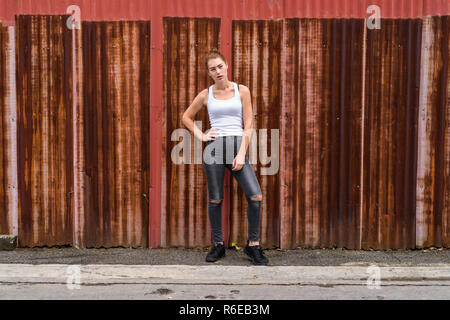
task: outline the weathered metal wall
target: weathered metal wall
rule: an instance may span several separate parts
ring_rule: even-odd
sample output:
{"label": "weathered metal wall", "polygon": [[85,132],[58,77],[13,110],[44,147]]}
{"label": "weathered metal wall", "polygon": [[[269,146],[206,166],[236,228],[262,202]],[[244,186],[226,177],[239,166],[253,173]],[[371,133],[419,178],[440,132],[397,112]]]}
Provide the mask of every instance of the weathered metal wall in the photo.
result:
{"label": "weathered metal wall", "polygon": [[150,55],[150,22],[116,21],[118,22],[82,22],[82,80],[83,130],[82,159],[85,166],[83,183],[85,200],[81,211],[84,216],[83,223],[84,228],[80,228],[80,238],[86,247],[112,246],[145,247],[148,242],[148,195],[149,143]]}
{"label": "weathered metal wall", "polygon": [[16,16],[17,78],[18,159],[19,195],[19,225],[18,240],[20,246],[72,245],[73,219],[73,207],[72,203],[73,179],[72,88],[72,32],[64,26],[67,17],[61,16]]}
{"label": "weathered metal wall", "polygon": [[[74,244],[81,247],[120,246],[145,247],[148,243],[148,186],[149,124],[150,22],[83,22],[81,30],[69,30],[66,26],[67,16],[17,16],[16,27],[17,32],[18,118],[18,156],[19,194],[19,246],[34,246]],[[74,186],[74,179],[79,177],[78,185]]]}
{"label": "weathered metal wall", "polygon": [[421,42],[421,20],[381,20],[383,27],[379,30],[367,30],[366,77],[365,81],[366,91],[364,108],[365,114],[364,120],[363,187],[362,246],[379,249],[391,248],[411,248],[415,246],[415,194],[417,163],[417,117],[419,101]]}
{"label": "weathered metal wall", "polygon": [[[416,246],[416,201],[417,145],[418,141],[417,120],[420,87],[422,19],[383,19],[381,30],[365,30],[365,21],[361,19],[286,19],[279,21],[233,21],[232,46],[232,79],[249,87],[252,93],[256,129],[267,128],[270,148],[270,129],[280,129],[280,170],[278,175],[272,176],[257,174],[263,193],[261,238],[265,246],[297,247],[343,247],[358,249],[412,248]],[[230,179],[230,220],[228,242],[245,243],[247,234],[246,201],[235,181]],[[183,219],[166,220],[166,230],[172,226],[171,234],[192,229],[187,221],[192,221],[199,211],[205,215],[208,209],[194,201],[198,194],[207,194],[206,190],[197,190],[180,203],[173,203],[174,197],[165,194],[165,203],[175,207],[164,205],[162,210],[183,212]],[[447,76],[438,75],[435,79],[443,89],[439,94],[441,109],[448,109],[447,99],[448,91]],[[172,185],[179,183],[186,184],[187,177],[165,171],[173,178]],[[448,214],[441,210],[438,216],[438,227],[443,223],[445,235]],[[163,189],[183,197],[180,189],[168,188],[163,185]],[[448,198],[441,188],[435,201]],[[191,84],[190,88],[195,94],[202,90]],[[449,151],[441,150],[441,162]],[[184,87],[176,95],[186,96]],[[174,239],[170,244],[177,245],[183,242]],[[440,44],[432,52],[442,52]],[[208,124],[203,116],[198,116],[203,124]],[[262,167],[258,164],[254,167],[258,173]],[[427,245],[437,245],[440,241],[432,241]],[[167,70],[171,69],[172,63],[168,60]],[[186,202],[193,203],[186,211]],[[178,24],[185,24],[185,20],[179,19]],[[180,111],[170,113],[173,117]],[[228,220],[228,212],[223,213]]]}
{"label": "weathered metal wall", "polygon": [[[230,63],[230,79],[248,86],[252,93],[256,129],[268,129],[269,151],[272,137],[270,129],[280,129],[280,169],[276,176],[261,175],[264,166],[254,165],[263,192],[261,237],[264,246],[296,247],[407,248],[450,245],[450,138],[448,17],[450,2],[443,0],[388,1],[384,0],[307,1],[269,0],[229,1],[189,0],[75,1],[56,1],[0,0],[0,20],[11,28],[1,30],[0,76],[1,136],[2,149],[0,207],[0,232],[19,234],[19,246],[70,244],[78,247],[121,246],[201,246],[210,244],[206,182],[201,164],[176,165],[171,162],[171,151],[178,141],[170,141],[173,130],[182,128],[181,115],[197,93],[212,84],[203,70],[202,56],[213,46],[219,47]],[[224,185],[223,222],[225,242],[244,244],[247,236],[246,200],[227,171]],[[365,28],[368,5],[379,5],[381,17],[410,19],[382,19],[380,31]],[[80,30],[67,29],[68,7],[73,4],[80,7],[82,26]],[[206,130],[209,124],[204,110],[197,118]],[[117,20],[147,20],[142,22],[121,22]],[[90,20],[109,20],[101,24]]]}
{"label": "weathered metal wall", "polygon": [[358,248],[360,232],[360,195],[361,115],[364,26],[364,19],[294,19],[286,21],[283,32],[284,38],[282,49],[282,79],[280,84],[282,92],[280,126],[280,187],[271,191],[280,193],[280,246],[285,247],[333,247],[331,246]]}

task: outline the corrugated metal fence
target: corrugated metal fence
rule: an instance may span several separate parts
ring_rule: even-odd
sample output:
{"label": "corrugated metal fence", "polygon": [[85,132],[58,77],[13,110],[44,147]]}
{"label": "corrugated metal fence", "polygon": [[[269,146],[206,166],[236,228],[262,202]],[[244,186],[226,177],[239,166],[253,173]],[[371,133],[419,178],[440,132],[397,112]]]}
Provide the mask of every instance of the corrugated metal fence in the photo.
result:
{"label": "corrugated metal fence", "polygon": [[[207,214],[207,189],[202,164],[176,164],[171,161],[171,150],[180,141],[172,141],[172,132],[182,127],[181,116],[196,94],[211,84],[203,65],[202,56],[212,47],[220,47],[226,53],[231,69],[230,79],[251,88],[257,138],[263,138],[266,129],[270,149],[279,130],[279,169],[275,175],[261,174],[268,165],[254,164],[263,191],[261,240],[265,247],[342,247],[357,249],[413,248],[431,246],[450,247],[450,157],[449,16],[381,20],[381,29],[368,29],[363,18],[292,18],[259,20],[189,17],[163,17],[162,21],[81,21],[80,29],[67,29],[67,15],[18,15],[12,27],[0,26],[0,211],[0,233],[18,234],[20,246],[72,245],[79,247],[205,246],[210,244],[211,237]],[[247,236],[246,200],[237,184],[227,172],[224,186],[223,223],[227,242],[245,243]],[[205,131],[209,126],[207,112],[203,110],[196,116]]]}

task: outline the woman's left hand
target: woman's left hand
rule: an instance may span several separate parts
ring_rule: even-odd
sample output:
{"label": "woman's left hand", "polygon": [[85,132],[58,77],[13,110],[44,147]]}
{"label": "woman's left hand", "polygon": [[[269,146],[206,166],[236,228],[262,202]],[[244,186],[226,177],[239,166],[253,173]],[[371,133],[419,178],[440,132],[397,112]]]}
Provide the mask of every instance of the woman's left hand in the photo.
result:
{"label": "woman's left hand", "polygon": [[233,165],[232,170],[235,171],[241,170],[245,163],[245,155],[239,154],[234,158],[233,163]]}

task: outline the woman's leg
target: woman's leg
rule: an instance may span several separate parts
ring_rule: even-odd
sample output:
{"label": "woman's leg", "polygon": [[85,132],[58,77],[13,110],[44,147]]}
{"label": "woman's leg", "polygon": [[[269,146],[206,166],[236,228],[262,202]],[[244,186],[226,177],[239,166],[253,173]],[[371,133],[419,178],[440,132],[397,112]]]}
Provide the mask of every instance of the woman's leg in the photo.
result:
{"label": "woman's leg", "polygon": [[[208,205],[208,215],[212,231],[213,237],[213,241],[216,243],[223,243],[222,224],[222,212],[223,190],[223,185],[225,168],[223,163],[210,163],[213,161],[209,161],[206,164],[203,160],[203,166],[207,180],[209,200]],[[213,150],[212,157],[216,156]],[[211,157],[209,154],[208,157],[208,161]],[[218,154],[217,156],[222,156]]]}
{"label": "woman's leg", "polygon": [[247,202],[247,208],[248,230],[250,245],[258,244],[260,240],[260,231],[261,209],[262,194],[259,183],[257,179],[253,168],[249,162],[247,156],[245,158],[245,163],[241,170],[233,171],[229,168],[232,174],[236,179],[239,185],[243,191],[245,195]]}
{"label": "woman's leg", "polygon": [[[260,239],[260,230],[261,208],[262,194],[261,189],[253,168],[249,161],[247,156],[245,156],[245,163],[241,170],[233,171],[232,168],[232,164],[225,163],[225,166],[235,178],[243,191],[247,200],[247,207],[248,229],[250,245],[259,244]],[[235,137],[234,152],[236,156],[242,141],[242,137]]]}

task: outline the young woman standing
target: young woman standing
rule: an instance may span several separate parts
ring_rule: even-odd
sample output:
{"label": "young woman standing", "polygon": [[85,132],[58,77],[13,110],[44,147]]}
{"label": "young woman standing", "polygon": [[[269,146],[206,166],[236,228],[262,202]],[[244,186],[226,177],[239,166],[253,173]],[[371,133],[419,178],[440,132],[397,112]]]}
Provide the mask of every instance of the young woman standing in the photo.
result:
{"label": "young woman standing", "polygon": [[[207,148],[212,151],[209,156],[206,151],[202,161],[207,180],[209,198],[208,207],[208,214],[213,236],[214,245],[206,257],[206,261],[213,262],[225,256],[225,249],[222,236],[222,206],[224,173],[227,168],[236,180],[243,191],[247,200],[247,211],[249,239],[244,251],[253,261],[257,265],[267,265],[268,261],[264,254],[259,242],[262,192],[253,168],[249,162],[246,152],[251,138],[253,122],[253,115],[250,90],[245,86],[228,81],[227,72],[228,66],[225,58],[218,50],[213,49],[205,57],[205,64],[208,74],[215,81],[213,85],[198,94],[183,115],[182,122],[194,135],[197,139],[207,142]],[[205,106],[207,107],[211,125],[211,129],[204,133],[194,124],[195,114]]]}

